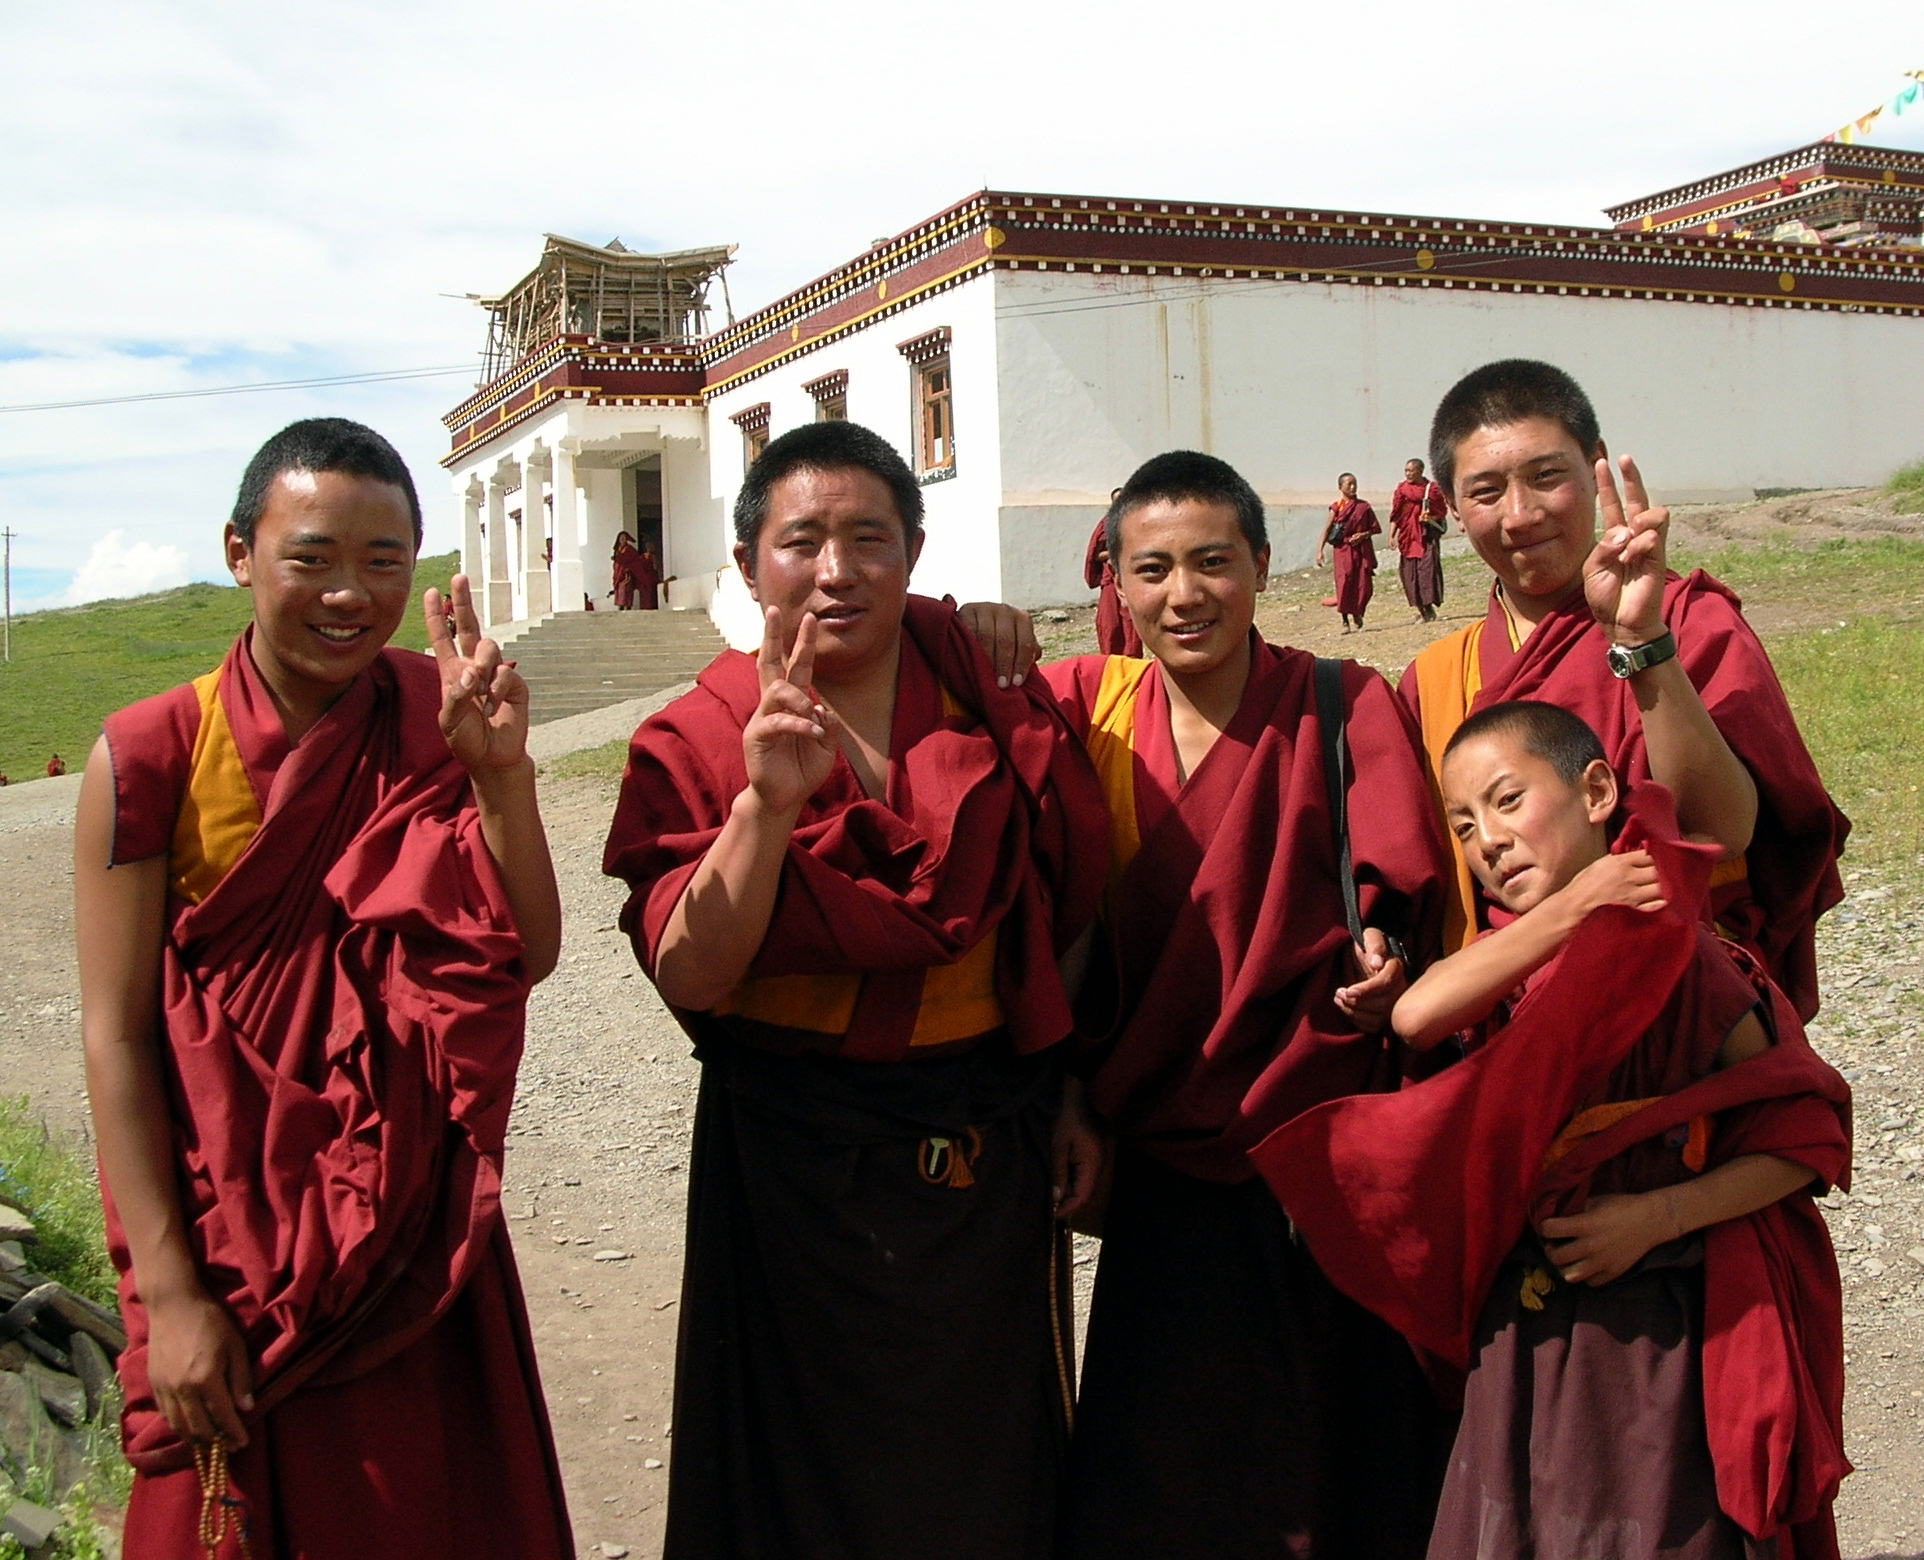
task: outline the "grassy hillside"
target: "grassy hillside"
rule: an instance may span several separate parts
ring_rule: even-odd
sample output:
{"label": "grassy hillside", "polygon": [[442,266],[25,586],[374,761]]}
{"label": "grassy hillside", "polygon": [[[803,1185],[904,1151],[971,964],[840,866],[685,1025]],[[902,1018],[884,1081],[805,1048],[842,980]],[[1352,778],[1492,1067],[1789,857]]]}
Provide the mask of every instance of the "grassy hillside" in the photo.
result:
{"label": "grassy hillside", "polygon": [[[76,773],[92,745],[105,714],[193,678],[214,667],[249,619],[250,596],[238,587],[194,584],[149,596],[34,613],[13,623],[11,664],[0,664],[0,770],[15,783],[42,776],[49,754],[58,751]],[[456,566],[455,554],[420,559],[416,584],[444,583]],[[425,649],[425,631],[417,610],[406,616],[394,644]]]}

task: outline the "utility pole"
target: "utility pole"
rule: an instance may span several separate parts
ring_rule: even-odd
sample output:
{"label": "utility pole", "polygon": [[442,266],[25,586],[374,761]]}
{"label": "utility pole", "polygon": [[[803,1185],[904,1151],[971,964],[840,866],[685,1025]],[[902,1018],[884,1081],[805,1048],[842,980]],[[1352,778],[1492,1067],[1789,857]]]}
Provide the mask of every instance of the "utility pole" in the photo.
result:
{"label": "utility pole", "polygon": [[9,528],[0,529],[0,537],[4,542],[4,562],[0,564],[0,576],[4,581],[4,637],[0,639],[0,663],[10,663],[11,603],[11,570],[10,566],[11,542],[15,535]]}

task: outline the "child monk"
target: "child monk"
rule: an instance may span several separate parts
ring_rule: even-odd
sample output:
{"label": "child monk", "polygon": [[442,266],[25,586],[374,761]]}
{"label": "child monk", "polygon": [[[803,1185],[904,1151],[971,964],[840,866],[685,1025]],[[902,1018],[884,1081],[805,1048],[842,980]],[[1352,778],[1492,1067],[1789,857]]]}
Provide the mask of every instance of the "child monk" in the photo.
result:
{"label": "child monk", "polygon": [[1343,625],[1342,632],[1360,631],[1373,590],[1373,575],[1378,563],[1371,538],[1382,530],[1372,507],[1357,496],[1357,478],[1347,471],[1339,476],[1339,497],[1329,505],[1329,519],[1317,553],[1317,566],[1322,568],[1326,550],[1333,549],[1336,602]]}
{"label": "child monk", "polygon": [[1107,857],[1101,796],[1084,755],[1037,681],[1005,688],[953,606],[908,592],[923,541],[921,488],[898,452],[866,427],[822,421],[773,440],[750,468],[735,507],[736,559],[766,617],[760,656],[725,651],[683,696],[635,732],[604,864],[633,890],[621,918],[642,964],[693,1040],[702,1071],[691,1171],[665,1550],[668,1559],[1053,1560],[1073,1378],[1064,1247],[1052,1217],[1051,1139],[1070,1010],[1058,964],[1092,919]]}
{"label": "child monk", "polygon": [[573,1544],[500,1200],[502,1145],[531,985],[553,969],[560,941],[559,903],[526,751],[527,688],[478,630],[464,577],[454,578],[455,640],[433,589],[422,603],[435,659],[385,648],[409,606],[422,517],[405,463],[379,434],[341,419],[294,423],[266,443],[248,466],[224,541],[230,572],[253,595],[253,620],[215,671],[110,717],[89,759],[77,808],[75,890],[87,1073],[128,1347],[120,1360],[125,1450],[136,1471],[124,1536],[128,1560],[356,1556],[565,1560]]}
{"label": "child monk", "polygon": [[[1084,995],[1086,1110],[1117,1139],[1078,1410],[1069,1555],[1253,1560],[1307,1553],[1343,1560],[1391,1560],[1424,1552],[1442,1451],[1427,1388],[1402,1340],[1332,1288],[1247,1160],[1246,1149],[1295,1113],[1340,1095],[1397,1086],[1398,1066],[1384,1030],[1404,973],[1386,938],[1433,955],[1444,863],[1412,727],[1385,680],[1361,665],[1333,662],[1348,753],[1349,848],[1367,946],[1349,937],[1324,770],[1325,730],[1311,654],[1264,642],[1252,622],[1270,557],[1262,501],[1243,477],[1214,456],[1182,450],[1154,457],[1131,476],[1110,510],[1108,544],[1125,602],[1152,658],[1080,657],[1044,670],[1104,781],[1113,854],[1102,947]],[[1084,1205],[1088,1181],[1064,1154],[1065,1213]],[[1081,1087],[1072,1087],[1066,1120],[1085,1115]]]}
{"label": "child monk", "polygon": [[1394,1027],[1414,1048],[1465,1035],[1471,1056],[1382,1111],[1374,1101],[1345,1102],[1283,1130],[1257,1156],[1311,1244],[1348,1290],[1469,1371],[1461,1422],[1430,1553],[1434,1557],[1742,1560],[1837,1555],[1830,1507],[1841,1476],[1841,1295],[1835,1258],[1810,1194],[1848,1178],[1848,1087],[1809,1050],[1793,1011],[1750,955],[1722,942],[1692,915],[1716,851],[1680,843],[1666,792],[1645,784],[1619,816],[1619,783],[1594,732],[1560,707],[1519,701],[1483,710],[1460,726],[1442,758],[1443,802],[1463,855],[1493,905],[1494,930],[1427,970],[1395,1004]]}

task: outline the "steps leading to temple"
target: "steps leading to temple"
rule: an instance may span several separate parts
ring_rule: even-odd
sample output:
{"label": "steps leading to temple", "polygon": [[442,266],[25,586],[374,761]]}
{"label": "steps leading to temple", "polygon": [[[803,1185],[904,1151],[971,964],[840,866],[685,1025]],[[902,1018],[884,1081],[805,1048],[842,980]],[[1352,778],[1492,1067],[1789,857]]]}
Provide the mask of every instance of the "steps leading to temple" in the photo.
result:
{"label": "steps leading to temple", "polygon": [[706,614],[663,610],[557,614],[528,629],[504,649],[530,686],[532,725],[638,698],[694,678],[725,646]]}

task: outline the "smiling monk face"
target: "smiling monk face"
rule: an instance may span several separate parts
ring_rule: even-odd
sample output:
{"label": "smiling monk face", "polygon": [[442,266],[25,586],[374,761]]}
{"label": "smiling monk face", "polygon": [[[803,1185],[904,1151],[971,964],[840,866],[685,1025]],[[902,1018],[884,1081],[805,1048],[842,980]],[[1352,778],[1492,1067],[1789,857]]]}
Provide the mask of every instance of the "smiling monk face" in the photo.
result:
{"label": "smiling monk face", "polygon": [[253,594],[253,658],[269,687],[286,708],[312,721],[369,666],[397,629],[411,598],[416,539],[412,509],[402,488],[371,476],[289,469],[274,477],[249,538],[244,541],[229,524],[223,544],[231,574]]}

